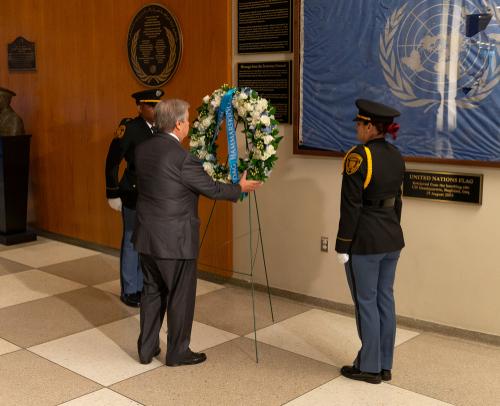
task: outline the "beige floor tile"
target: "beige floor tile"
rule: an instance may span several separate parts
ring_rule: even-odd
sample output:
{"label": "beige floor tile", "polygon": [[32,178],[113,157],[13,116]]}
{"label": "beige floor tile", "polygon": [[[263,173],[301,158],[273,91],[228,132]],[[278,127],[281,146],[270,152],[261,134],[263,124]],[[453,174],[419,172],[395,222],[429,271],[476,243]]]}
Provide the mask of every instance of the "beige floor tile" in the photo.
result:
{"label": "beige floor tile", "polygon": [[137,332],[139,328],[138,321],[133,317],[98,328],[89,330],[66,337],[30,348],[33,352],[85,377],[106,386],[156,368],[162,365],[156,358],[148,365],[139,364],[137,352]]}
{"label": "beige floor tile", "polygon": [[200,279],[198,279],[197,282],[197,287],[196,296],[200,296],[205,294],[219,290],[224,288],[224,286],[219,284],[214,283]]}
{"label": "beige floor tile", "polygon": [[[351,364],[361,345],[357,332],[354,318],[320,310],[314,309],[257,331],[257,339],[268,344],[323,362],[340,367],[347,364]],[[418,335],[419,333],[398,328],[396,334],[396,346]],[[246,337],[253,338],[253,332]]]}
{"label": "beige floor tile", "polygon": [[500,405],[500,347],[491,346],[484,344],[437,335],[425,333],[397,348],[391,384],[457,405]]}
{"label": "beige floor tile", "polygon": [[129,406],[142,405],[111,390],[105,388],[100,390],[78,398],[64,403],[61,405],[74,406],[94,406],[98,405],[113,406]]}
{"label": "beige floor tile", "polygon": [[101,386],[70,371],[27,351],[23,350],[0,356],[0,380],[1,384],[0,397],[0,405],[5,406],[33,406],[56,405],[73,398],[78,397],[101,388]]}
{"label": "beige floor tile", "polygon": [[440,406],[445,406],[449,404],[384,383],[380,385],[372,385],[347,379],[343,377],[339,377],[300,397],[293,401],[286,404],[288,406],[320,406],[324,405],[335,406]]}
{"label": "beige floor tile", "polygon": [[[195,320],[238,335],[244,335],[250,333],[254,328],[253,322],[252,301],[252,294],[250,290],[232,287],[226,287],[226,288],[197,297],[196,303]],[[285,299],[277,297],[272,297],[272,302],[274,313],[275,321],[280,321],[304,312],[310,309],[310,307]],[[272,324],[269,302],[267,294],[260,292],[255,292],[256,322],[258,328],[262,328]]]}
{"label": "beige floor tile", "polygon": [[232,333],[215,328],[195,321],[193,325],[191,341],[191,349],[196,352],[203,351],[207,349],[221,344],[228,341],[233,340],[239,337],[239,336]]}
{"label": "beige floor tile", "polygon": [[82,284],[91,286],[119,279],[119,258],[102,254],[87,257],[39,268],[41,270]]}
{"label": "beige floor tile", "polygon": [[111,281],[95,285],[93,287],[113,294],[117,296],[120,296],[121,292],[121,287],[119,278]]}
{"label": "beige floor tile", "polygon": [[[223,289],[225,286],[198,279],[197,284],[197,288],[196,295],[199,296],[218,290]],[[108,282],[94,285],[94,287],[102,290],[107,291],[119,296],[121,288],[120,287],[120,283],[119,279]]]}
{"label": "beige floor tile", "polygon": [[327,365],[263,344],[259,344],[260,362],[255,364],[255,356],[254,343],[250,340],[241,338],[213,348],[207,351],[208,360],[202,364],[191,366],[173,368],[163,367],[114,385],[112,389],[144,404],[151,405],[164,405],[168,404],[183,405],[280,405],[338,376],[337,370]]}
{"label": "beige floor tile", "polygon": [[39,344],[128,317],[138,313],[137,309],[128,307],[122,304],[116,296],[93,288],[88,287],[59,295],[0,309],[0,336],[22,347],[27,347]]}
{"label": "beige floor tile", "polygon": [[19,347],[5,340],[0,338],[0,355],[1,355],[16,351],[20,348]]}
{"label": "beige floor tile", "polygon": [[[192,327],[190,347],[193,351],[199,352],[237,338],[239,337],[238,335],[225,331],[194,321]],[[163,355],[166,353],[167,321],[167,317],[165,317],[160,333],[160,344]],[[140,325],[140,317],[138,314],[135,318]],[[139,333],[139,328],[136,333],[136,337]]]}
{"label": "beige floor tile", "polygon": [[84,287],[81,284],[36,270],[29,270],[27,271],[6,275],[0,277],[0,309],[5,307],[14,305],[77,289]]}
{"label": "beige floor tile", "polygon": [[3,258],[0,258],[0,276],[24,271],[30,269],[28,266],[11,261],[8,260]]}
{"label": "beige floor tile", "polygon": [[45,243],[32,245],[25,247],[12,249],[3,251],[0,252],[0,257],[36,268],[37,268],[63,262],[98,254],[98,252],[67,244],[55,241],[49,241]]}

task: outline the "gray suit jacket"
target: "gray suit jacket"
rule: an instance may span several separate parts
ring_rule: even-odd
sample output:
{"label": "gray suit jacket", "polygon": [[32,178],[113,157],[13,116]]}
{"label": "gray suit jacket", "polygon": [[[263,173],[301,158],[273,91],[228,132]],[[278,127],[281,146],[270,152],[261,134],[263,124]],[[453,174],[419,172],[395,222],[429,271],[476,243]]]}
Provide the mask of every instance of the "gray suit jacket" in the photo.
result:
{"label": "gray suit jacket", "polygon": [[159,258],[176,259],[194,259],[198,257],[200,221],[198,217],[198,200],[200,193],[212,199],[237,201],[241,193],[240,185],[215,182],[204,170],[201,161],[189,154],[171,134],[158,134],[136,147],[135,156],[138,196],[136,211],[136,222],[132,240],[138,252]]}

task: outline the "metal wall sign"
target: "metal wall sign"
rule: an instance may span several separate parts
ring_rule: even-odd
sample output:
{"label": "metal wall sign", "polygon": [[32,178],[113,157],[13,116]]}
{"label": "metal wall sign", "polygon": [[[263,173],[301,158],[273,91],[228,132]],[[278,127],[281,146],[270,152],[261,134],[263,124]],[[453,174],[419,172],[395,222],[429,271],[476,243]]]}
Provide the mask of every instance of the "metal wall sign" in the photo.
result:
{"label": "metal wall sign", "polygon": [[8,54],[8,69],[11,71],[36,71],[36,64],[35,43],[31,42],[26,39],[22,37],[17,37],[13,42],[8,44],[7,48]]}
{"label": "metal wall sign", "polygon": [[292,52],[293,40],[293,0],[238,0],[238,53],[288,52]]}
{"label": "metal wall sign", "polygon": [[243,63],[238,63],[238,87],[248,87],[258,92],[260,96],[266,98],[276,110],[275,117],[280,123],[291,123],[292,85],[292,61],[278,61],[276,62],[265,62]]}
{"label": "metal wall sign", "polygon": [[150,87],[160,87],[169,81],[176,72],[182,56],[182,34],[177,20],[164,6],[157,4],[151,4],[143,7],[135,16],[129,28],[127,46],[129,63],[136,78],[144,85]]}
{"label": "metal wall sign", "polygon": [[459,173],[441,172],[419,171],[407,170],[404,175],[403,190],[404,197],[414,197],[434,200],[478,204],[482,204],[483,174],[473,174]]}

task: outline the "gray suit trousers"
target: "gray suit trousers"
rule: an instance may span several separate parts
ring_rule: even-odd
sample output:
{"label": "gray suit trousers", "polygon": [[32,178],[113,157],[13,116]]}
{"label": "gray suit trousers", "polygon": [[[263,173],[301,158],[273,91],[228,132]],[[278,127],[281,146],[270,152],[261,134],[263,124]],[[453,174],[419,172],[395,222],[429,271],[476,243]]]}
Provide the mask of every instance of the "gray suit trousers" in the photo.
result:
{"label": "gray suit trousers", "polygon": [[144,275],[144,287],[142,292],[140,314],[141,330],[138,342],[139,357],[146,360],[151,358],[159,346],[159,335],[166,310],[167,312],[168,333],[167,338],[167,361],[174,362],[183,359],[188,353],[195,307],[197,272],[196,260],[166,259],[157,258],[144,254],[139,254]]}

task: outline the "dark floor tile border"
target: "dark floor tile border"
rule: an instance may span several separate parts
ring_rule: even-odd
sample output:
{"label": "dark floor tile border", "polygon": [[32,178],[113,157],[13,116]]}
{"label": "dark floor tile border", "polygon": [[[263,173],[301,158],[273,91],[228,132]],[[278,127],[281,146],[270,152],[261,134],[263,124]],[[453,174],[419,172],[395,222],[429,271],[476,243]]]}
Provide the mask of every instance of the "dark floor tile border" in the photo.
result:
{"label": "dark floor tile border", "polygon": [[[500,346],[500,336],[448,326],[436,323],[412,318],[404,316],[397,316],[397,323],[402,327],[440,334],[480,342],[497,346]],[[292,292],[285,290],[271,287],[270,290],[273,295],[292,300],[308,305],[333,311],[352,316],[354,315],[354,306],[349,304],[345,304]],[[85,241],[41,230],[35,230],[37,234],[47,238],[83,247],[107,254],[119,257],[120,250]],[[229,278],[203,271],[198,271],[199,277],[204,280],[220,284],[225,283],[247,289],[251,289],[251,283],[245,280],[237,278]],[[255,290],[263,292],[267,292],[267,286],[259,284],[254,284]]]}

